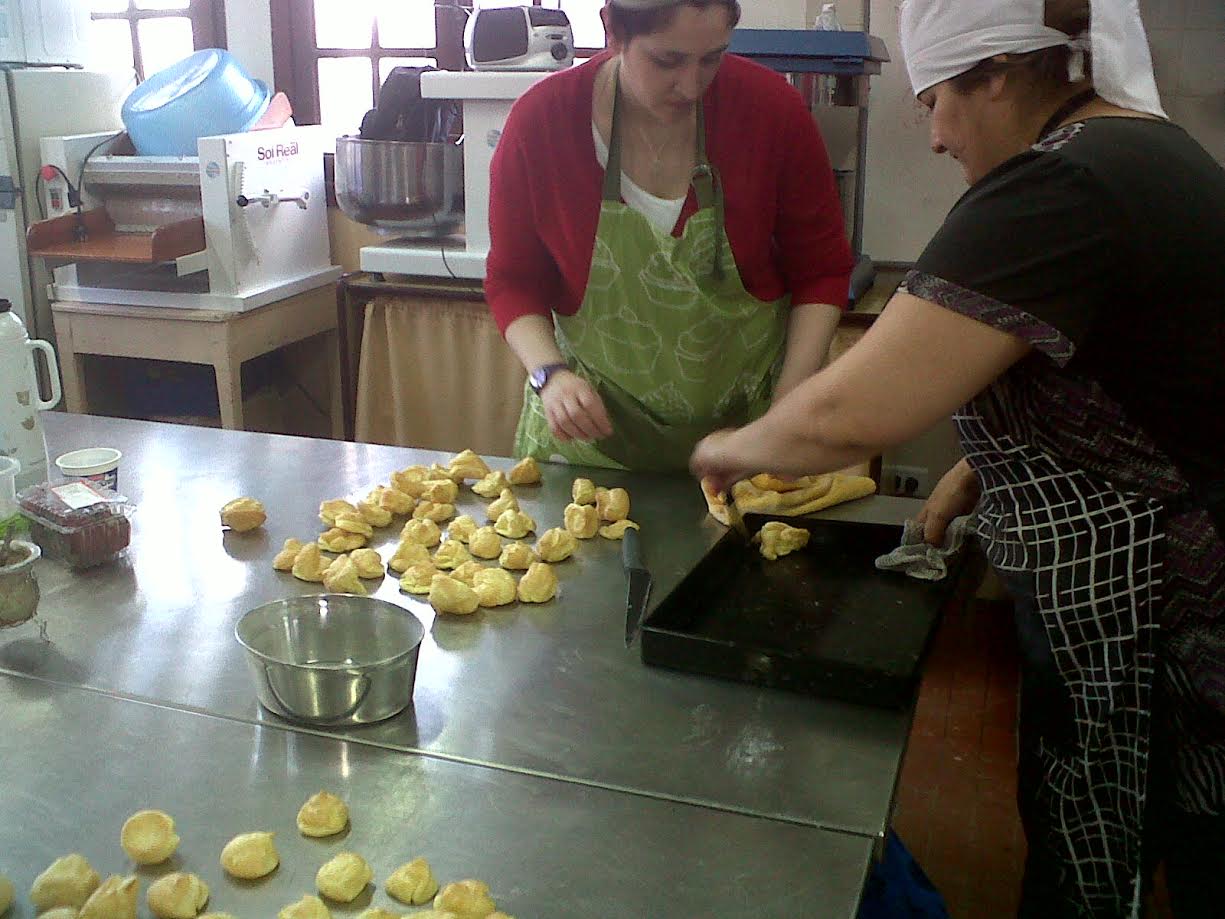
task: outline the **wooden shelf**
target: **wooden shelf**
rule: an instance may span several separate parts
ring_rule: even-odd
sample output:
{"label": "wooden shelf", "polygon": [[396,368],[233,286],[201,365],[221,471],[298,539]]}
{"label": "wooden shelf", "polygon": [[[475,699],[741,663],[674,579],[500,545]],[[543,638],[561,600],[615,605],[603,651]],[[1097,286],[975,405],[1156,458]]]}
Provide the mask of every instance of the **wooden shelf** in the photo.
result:
{"label": "wooden shelf", "polygon": [[74,261],[100,261],[148,264],[165,262],[203,250],[206,245],[203,218],[194,218],[165,225],[150,233],[119,233],[104,208],[84,212],[81,216],[87,235],[85,240],[77,241],[78,217],[73,214],[34,223],[27,230],[27,244],[29,255]]}

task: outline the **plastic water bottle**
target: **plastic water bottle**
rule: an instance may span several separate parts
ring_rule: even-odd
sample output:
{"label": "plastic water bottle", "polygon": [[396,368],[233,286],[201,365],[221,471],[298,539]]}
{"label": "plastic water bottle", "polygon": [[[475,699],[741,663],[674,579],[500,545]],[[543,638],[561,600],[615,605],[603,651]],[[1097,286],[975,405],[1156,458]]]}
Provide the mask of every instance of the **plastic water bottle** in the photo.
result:
{"label": "plastic water bottle", "polygon": [[815,21],[815,29],[823,31],[842,31],[843,29],[838,17],[835,3],[825,3]]}
{"label": "plastic water bottle", "polygon": [[[16,473],[15,488],[18,492],[30,485],[48,481],[48,459],[46,442],[39,416],[40,411],[52,408],[59,402],[61,394],[58,366],[52,346],[46,341],[30,340],[21,319],[13,312],[9,301],[0,299],[0,456],[12,457],[20,463],[20,471]],[[34,360],[34,351],[42,351],[46,359],[52,392],[50,400],[42,400]]]}

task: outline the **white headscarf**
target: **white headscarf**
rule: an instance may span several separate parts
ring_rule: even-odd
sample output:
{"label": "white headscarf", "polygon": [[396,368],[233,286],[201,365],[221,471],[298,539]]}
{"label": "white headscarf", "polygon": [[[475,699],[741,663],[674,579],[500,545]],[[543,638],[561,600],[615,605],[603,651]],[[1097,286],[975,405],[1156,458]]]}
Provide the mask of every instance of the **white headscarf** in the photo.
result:
{"label": "white headscarf", "polygon": [[1085,48],[1091,49],[1094,90],[1106,101],[1124,108],[1165,117],[1155,80],[1148,43],[1136,0],[1091,0],[1091,25],[1087,43],[1084,36],[1073,38],[1044,24],[1044,0],[905,0],[901,10],[900,33],[903,52],[915,94],[970,70],[980,62],[999,54],[1031,52],[1066,45],[1074,51],[1069,67],[1069,80],[1083,79]]}

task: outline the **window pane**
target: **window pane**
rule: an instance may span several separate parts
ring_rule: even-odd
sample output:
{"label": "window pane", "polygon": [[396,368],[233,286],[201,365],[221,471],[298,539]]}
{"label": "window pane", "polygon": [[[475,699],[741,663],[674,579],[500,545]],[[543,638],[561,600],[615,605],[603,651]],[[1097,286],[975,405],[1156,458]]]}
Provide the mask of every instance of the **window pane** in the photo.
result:
{"label": "window pane", "polygon": [[380,46],[384,48],[412,48],[433,49],[436,43],[435,32],[434,3],[430,0],[381,0],[377,11]]}
{"label": "window pane", "polygon": [[491,8],[530,5],[523,0],[474,0],[473,4],[474,8]]}
{"label": "window pane", "polygon": [[387,76],[393,68],[398,66],[419,67],[435,67],[437,61],[433,58],[415,57],[413,58],[382,58],[379,62],[379,74],[380,84],[386,80]]}
{"label": "window pane", "polygon": [[192,54],[194,50],[191,20],[185,17],[167,17],[140,20],[137,25],[137,37],[140,44],[145,78]]}
{"label": "window pane", "polygon": [[188,10],[190,0],[135,0],[135,6],[140,9],[153,10]]}
{"label": "window pane", "polygon": [[367,58],[320,58],[318,64],[321,123],[327,126],[338,135],[356,133],[366,112],[373,106],[372,89],[372,61]]}
{"label": "window pane", "polygon": [[134,70],[134,61],[130,27],[127,20],[97,20],[90,24],[88,35],[88,56],[87,67],[92,70],[104,71]]}
{"label": "window pane", "polygon": [[375,5],[373,0],[314,0],[316,35],[316,47],[324,48],[358,49],[371,47],[372,42]]}
{"label": "window pane", "polygon": [[91,13],[103,13],[120,12],[128,10],[129,6],[128,0],[90,0],[89,5]]}
{"label": "window pane", "polygon": [[576,47],[587,48],[605,48],[605,34],[600,15],[600,11],[604,4],[601,0],[560,0],[560,8],[566,12],[571,21]]}

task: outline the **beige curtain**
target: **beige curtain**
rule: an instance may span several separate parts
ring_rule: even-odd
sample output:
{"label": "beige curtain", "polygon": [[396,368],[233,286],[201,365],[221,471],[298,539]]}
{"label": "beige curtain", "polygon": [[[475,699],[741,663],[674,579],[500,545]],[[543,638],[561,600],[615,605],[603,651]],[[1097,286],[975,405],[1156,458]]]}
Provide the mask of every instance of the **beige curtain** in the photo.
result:
{"label": "beige curtain", "polygon": [[511,456],[515,431],[522,404],[524,370],[502,338],[484,303],[427,298],[376,298],[366,306],[358,378],[356,437],[360,441],[456,452],[469,448],[486,456]]}

